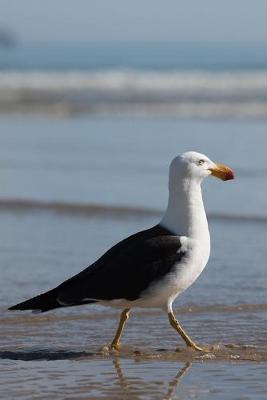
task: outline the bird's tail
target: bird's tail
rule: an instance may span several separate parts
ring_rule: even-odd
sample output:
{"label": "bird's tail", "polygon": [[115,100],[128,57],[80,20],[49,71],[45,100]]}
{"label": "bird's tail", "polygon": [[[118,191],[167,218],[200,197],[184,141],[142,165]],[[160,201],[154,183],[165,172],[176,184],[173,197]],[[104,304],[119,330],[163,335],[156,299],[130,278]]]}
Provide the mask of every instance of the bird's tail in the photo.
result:
{"label": "bird's tail", "polygon": [[23,302],[17,304],[9,308],[9,310],[34,310],[42,312],[48,311],[63,306],[57,301],[58,293],[57,288],[56,288],[49,291],[34,297]]}
{"label": "bird's tail", "polygon": [[67,304],[62,302],[58,299],[60,291],[58,287],[39,295],[25,301],[17,304],[9,308],[9,310],[32,310],[38,312],[45,312],[57,308],[72,306],[94,303],[95,301],[91,301],[89,300],[85,302],[84,301],[78,302],[72,303],[74,304],[69,303]]}

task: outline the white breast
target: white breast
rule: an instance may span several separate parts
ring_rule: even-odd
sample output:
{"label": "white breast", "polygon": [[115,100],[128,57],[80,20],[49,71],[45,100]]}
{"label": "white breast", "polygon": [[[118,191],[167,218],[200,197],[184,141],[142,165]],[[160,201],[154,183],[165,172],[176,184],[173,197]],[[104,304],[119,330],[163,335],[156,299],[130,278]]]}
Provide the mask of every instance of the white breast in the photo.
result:
{"label": "white breast", "polygon": [[136,300],[132,306],[139,307],[152,307],[161,308],[165,310],[172,304],[176,297],[184,291],[195,281],[206,266],[209,256],[210,251],[209,247],[204,247],[196,240],[183,237],[183,245],[186,255],[183,259],[174,266],[171,272],[158,282],[151,286],[143,295],[141,299]]}

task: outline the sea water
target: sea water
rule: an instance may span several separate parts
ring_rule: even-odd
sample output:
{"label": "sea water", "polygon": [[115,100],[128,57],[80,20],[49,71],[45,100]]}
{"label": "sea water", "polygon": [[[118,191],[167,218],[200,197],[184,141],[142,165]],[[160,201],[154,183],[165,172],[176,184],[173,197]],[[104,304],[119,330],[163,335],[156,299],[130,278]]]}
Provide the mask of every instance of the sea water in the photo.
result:
{"label": "sea water", "polygon": [[[0,303],[0,358],[1,362],[0,393],[1,398],[110,399],[266,399],[267,324],[266,280],[267,198],[266,124],[267,108],[267,62],[265,45],[187,44],[77,45],[22,45],[10,50],[0,50],[0,222],[0,272],[1,280]],[[235,170],[236,180],[223,182],[211,177],[202,184],[211,235],[211,256],[208,265],[196,283],[177,299],[174,306],[177,317],[193,339],[208,348],[205,354],[190,351],[169,325],[167,316],[159,310],[133,310],[123,336],[121,353],[110,353],[104,348],[112,340],[119,317],[117,310],[95,306],[87,306],[53,311],[45,314],[7,312],[9,306],[49,289],[91,264],[110,247],[128,235],[151,226],[158,222],[167,203],[168,164],[174,156],[186,150],[196,150],[207,154],[213,161],[226,163]]]}
{"label": "sea water", "polygon": [[[163,118],[92,118],[73,120],[17,117],[13,119],[2,118],[0,122],[1,142],[0,154],[1,174],[0,219],[1,317],[0,356],[2,360],[1,387],[2,396],[46,398],[50,396],[57,398],[138,398],[142,399],[169,398],[230,399],[241,398],[266,399],[266,386],[265,382],[267,351],[266,260],[267,256],[266,241],[266,195],[265,123],[195,121]],[[117,311],[96,306],[89,306],[60,310],[41,315],[7,311],[8,306],[53,287],[93,262],[111,246],[128,235],[157,223],[167,203],[168,164],[174,155],[190,149],[201,150],[214,160],[228,164],[236,171],[236,181],[223,182],[211,177],[202,185],[210,224],[212,251],[209,263],[198,281],[175,302],[176,316],[196,341],[210,347],[207,355],[194,354],[184,349],[184,344],[169,325],[165,314],[158,310],[137,310],[133,312],[124,332],[122,355],[108,355],[100,349],[112,340],[119,316]],[[173,352],[178,345],[180,353]]]}
{"label": "sea water", "polygon": [[84,114],[116,114],[159,115],[206,118],[241,118],[254,119],[267,117],[267,69],[266,44],[261,43],[241,44],[196,44],[192,43],[152,44],[105,44],[25,44],[0,51],[0,113],[35,113],[68,116]]}

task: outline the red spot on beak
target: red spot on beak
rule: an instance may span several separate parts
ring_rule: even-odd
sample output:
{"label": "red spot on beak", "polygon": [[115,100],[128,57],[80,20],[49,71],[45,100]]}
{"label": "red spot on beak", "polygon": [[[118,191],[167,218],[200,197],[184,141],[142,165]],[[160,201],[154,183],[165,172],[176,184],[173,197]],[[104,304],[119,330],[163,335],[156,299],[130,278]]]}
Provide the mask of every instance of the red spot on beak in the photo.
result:
{"label": "red spot on beak", "polygon": [[223,164],[217,164],[216,167],[210,169],[212,175],[217,177],[220,179],[225,181],[234,179],[234,171],[230,168],[227,166]]}

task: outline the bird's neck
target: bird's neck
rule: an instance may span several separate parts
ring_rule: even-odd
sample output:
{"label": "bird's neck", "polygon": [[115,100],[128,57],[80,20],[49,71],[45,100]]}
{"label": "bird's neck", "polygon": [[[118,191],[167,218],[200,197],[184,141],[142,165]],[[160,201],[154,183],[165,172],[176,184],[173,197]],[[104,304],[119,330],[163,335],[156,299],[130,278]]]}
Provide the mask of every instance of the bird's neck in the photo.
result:
{"label": "bird's neck", "polygon": [[183,179],[178,182],[170,183],[169,186],[169,197],[167,209],[162,219],[161,224],[176,234],[209,242],[209,232],[207,219],[203,202],[200,182],[188,179]]}

